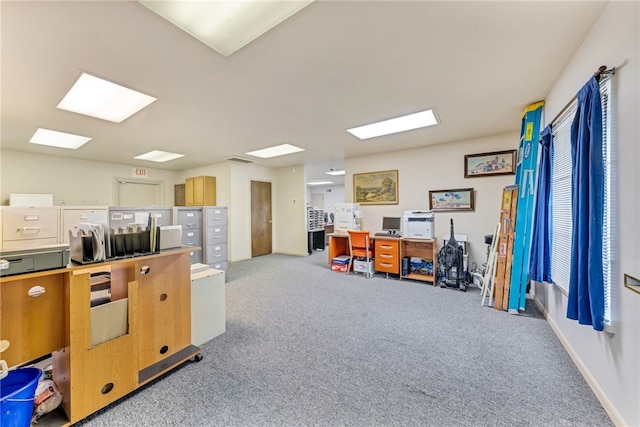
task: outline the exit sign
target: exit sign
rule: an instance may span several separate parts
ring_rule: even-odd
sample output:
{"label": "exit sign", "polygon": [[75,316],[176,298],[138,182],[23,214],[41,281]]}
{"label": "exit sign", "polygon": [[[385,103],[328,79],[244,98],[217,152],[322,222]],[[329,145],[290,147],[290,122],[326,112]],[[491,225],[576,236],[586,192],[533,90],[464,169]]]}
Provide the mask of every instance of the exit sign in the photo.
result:
{"label": "exit sign", "polygon": [[133,175],[134,177],[143,178],[148,178],[148,170],[145,168],[133,168]]}

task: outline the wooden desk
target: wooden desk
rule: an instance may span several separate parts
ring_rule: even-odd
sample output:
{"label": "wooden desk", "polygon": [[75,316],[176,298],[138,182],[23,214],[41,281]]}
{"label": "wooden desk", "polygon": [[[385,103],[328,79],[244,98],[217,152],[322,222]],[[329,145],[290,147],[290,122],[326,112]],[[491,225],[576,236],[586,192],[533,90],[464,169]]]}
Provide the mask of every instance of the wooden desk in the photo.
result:
{"label": "wooden desk", "polygon": [[[68,419],[55,425],[73,424],[192,358],[200,359],[201,350],[191,344],[191,304],[190,255],[193,246],[149,255],[0,278],[0,339],[8,339],[12,344],[2,356],[10,366],[16,366],[52,354],[53,378],[63,394],[62,408]],[[109,272],[112,302],[125,307],[126,334],[92,345],[95,313],[91,307],[91,274]],[[46,291],[39,296],[28,296],[28,290],[41,285]],[[109,323],[116,319],[108,317]],[[41,421],[46,424],[46,415]]]}
{"label": "wooden desk", "polygon": [[[431,282],[435,286],[437,279],[437,240],[414,239],[401,237],[397,238],[371,235],[370,237],[374,244],[374,267],[376,272],[388,273],[399,275],[400,281],[404,278]],[[433,274],[428,275],[412,272],[402,275],[401,268],[401,260],[405,257],[417,257],[433,261]],[[334,233],[329,235],[328,263],[331,264],[332,259],[341,255],[350,255],[348,236],[346,233]]]}
{"label": "wooden desk", "polygon": [[332,259],[339,256],[344,255],[350,255],[350,251],[348,238],[348,234],[345,232],[335,232],[327,235],[329,240],[328,247],[328,264],[331,265]]}

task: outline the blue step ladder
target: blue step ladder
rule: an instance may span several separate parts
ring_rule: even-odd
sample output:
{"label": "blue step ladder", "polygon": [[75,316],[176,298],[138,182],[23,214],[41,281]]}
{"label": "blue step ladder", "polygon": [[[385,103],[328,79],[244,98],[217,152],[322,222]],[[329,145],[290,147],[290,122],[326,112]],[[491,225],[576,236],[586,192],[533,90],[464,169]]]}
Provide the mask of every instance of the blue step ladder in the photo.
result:
{"label": "blue step ladder", "polygon": [[535,193],[537,180],[538,158],[538,150],[542,117],[544,102],[537,102],[526,107],[522,120],[520,142],[518,153],[518,161],[516,171],[516,183],[519,189],[519,197],[516,208],[516,223],[515,228],[509,293],[508,312],[514,314],[525,310],[527,285],[529,280],[528,276],[529,268],[529,258],[531,247],[531,238],[535,200]]}

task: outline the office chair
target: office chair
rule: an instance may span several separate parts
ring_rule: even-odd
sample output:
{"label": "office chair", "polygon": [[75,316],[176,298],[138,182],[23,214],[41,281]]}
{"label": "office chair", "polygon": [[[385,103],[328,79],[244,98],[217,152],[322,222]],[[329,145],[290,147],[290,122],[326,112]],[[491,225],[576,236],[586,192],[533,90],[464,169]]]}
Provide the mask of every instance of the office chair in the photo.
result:
{"label": "office chair", "polygon": [[[350,255],[349,264],[347,270],[347,275],[350,272],[353,264],[354,257],[365,258],[368,263],[373,257],[373,251],[370,238],[369,231],[355,230],[348,230]],[[366,271],[367,278],[370,278],[370,272]]]}

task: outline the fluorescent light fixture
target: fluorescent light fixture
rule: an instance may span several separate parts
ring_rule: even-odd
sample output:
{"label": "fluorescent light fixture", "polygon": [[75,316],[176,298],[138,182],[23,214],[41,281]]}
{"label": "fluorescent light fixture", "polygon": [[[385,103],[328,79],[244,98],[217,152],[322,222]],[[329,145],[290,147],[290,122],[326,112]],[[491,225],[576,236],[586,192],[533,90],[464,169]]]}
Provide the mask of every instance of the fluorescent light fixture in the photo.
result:
{"label": "fluorescent light fixture", "polygon": [[324,173],[335,176],[345,175],[345,170],[331,170]]}
{"label": "fluorescent light fixture", "polygon": [[431,109],[371,124],[346,130],[360,139],[366,139],[415,129],[435,125],[439,122],[434,109]]}
{"label": "fluorescent light fixture", "polygon": [[310,186],[321,185],[327,185],[335,183],[332,181],[311,181],[306,184]]}
{"label": "fluorescent light fixture", "polygon": [[311,3],[311,0],[267,1],[263,0],[223,1],[145,0],[138,0],[138,2],[226,57],[232,54],[290,17]]}
{"label": "fluorescent light fixture", "polygon": [[158,99],[153,97],[82,72],[78,79],[57,106],[57,108],[109,121],[120,123]]}
{"label": "fluorescent light fixture", "polygon": [[154,150],[147,153],[134,157],[135,159],[152,161],[157,162],[165,162],[179,158],[184,157],[184,155],[156,150]]}
{"label": "fluorescent light fixture", "polygon": [[93,138],[46,129],[38,128],[32,137],[29,142],[31,143],[56,147],[70,149],[77,149],[92,139]]}
{"label": "fluorescent light fixture", "polygon": [[270,147],[264,149],[248,152],[244,154],[251,155],[257,157],[264,158],[268,158],[290,154],[298,152],[305,151],[304,149],[288,144],[281,144],[281,145]]}

